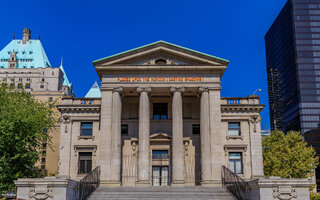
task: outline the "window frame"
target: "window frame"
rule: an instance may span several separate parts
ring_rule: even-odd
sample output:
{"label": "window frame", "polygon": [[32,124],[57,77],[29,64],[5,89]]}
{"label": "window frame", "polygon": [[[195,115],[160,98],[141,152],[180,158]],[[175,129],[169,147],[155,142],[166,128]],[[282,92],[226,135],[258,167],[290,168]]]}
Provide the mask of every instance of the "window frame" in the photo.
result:
{"label": "window frame", "polygon": [[[127,124],[121,124],[121,135],[129,135],[129,125]],[[126,133],[123,132],[123,128],[126,127]]]}
{"label": "window frame", "polygon": [[[168,103],[166,102],[162,103],[164,102],[161,102],[157,103],[153,103],[153,120],[168,120]],[[165,105],[162,109],[161,106],[162,106]],[[155,117],[155,116],[159,116],[160,117]],[[157,107],[159,108],[156,108]],[[161,112],[158,112],[159,111]]]}
{"label": "window frame", "polygon": [[[201,133],[201,131],[200,124],[192,124],[192,134],[195,135],[200,135]],[[195,133],[195,129],[197,129],[197,125],[199,127],[198,130],[199,131]]]}
{"label": "window frame", "polygon": [[[230,121],[232,122],[228,122],[228,126],[227,135],[229,137],[237,137],[241,136],[241,123],[239,122],[234,122]],[[238,134],[237,135],[231,134],[230,135],[230,130],[238,130]],[[230,124],[238,124],[238,128],[232,128],[234,127],[230,128]]]}
{"label": "window frame", "polygon": [[[81,122],[80,125],[80,136],[88,137],[92,137],[93,135],[93,122],[84,121],[86,122]],[[83,132],[83,124],[91,124],[91,135],[84,135]],[[89,128],[85,128],[85,130],[89,130]]]}
{"label": "window frame", "polygon": [[[87,174],[91,172],[93,167],[93,152],[89,151],[81,151],[79,152],[78,153],[78,164],[77,168],[78,166],[77,174],[79,175],[83,174]],[[82,172],[81,161],[84,161],[84,169]],[[88,161],[90,161],[90,168],[88,171]],[[91,154],[91,156],[87,155],[82,155],[82,156],[79,154]]]}
{"label": "window frame", "polygon": [[[243,166],[244,168],[243,161],[243,152],[233,151],[229,151],[228,154],[228,164],[229,168],[233,173],[238,174],[244,174],[244,170]],[[240,154],[240,159],[230,159],[230,154],[236,154],[234,153]],[[240,161],[241,171],[239,172],[237,172],[236,165],[237,167],[236,162],[239,161]],[[230,163],[231,163],[230,161],[234,162],[233,163],[234,169],[232,169]]]}

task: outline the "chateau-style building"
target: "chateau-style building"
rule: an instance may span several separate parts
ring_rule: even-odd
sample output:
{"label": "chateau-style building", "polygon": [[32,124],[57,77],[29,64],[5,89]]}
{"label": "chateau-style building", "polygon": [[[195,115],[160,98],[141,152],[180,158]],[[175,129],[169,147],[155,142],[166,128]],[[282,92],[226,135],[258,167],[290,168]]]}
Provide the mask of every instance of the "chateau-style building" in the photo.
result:
{"label": "chateau-style building", "polygon": [[260,114],[264,107],[259,101],[259,96],[237,97],[220,97],[221,79],[229,63],[227,60],[162,41],[161,41],[97,60],[93,62],[101,81],[101,95],[97,83],[91,90],[85,98],[64,97],[58,108],[61,113],[59,176],[64,176],[79,180],[97,166],[101,166],[101,185],[108,186],[126,186],[149,185],[157,186],[176,185],[182,186],[203,185],[208,186],[221,185],[221,168],[223,164],[245,179],[251,179],[265,176],[263,172],[261,139]]}
{"label": "chateau-style building", "polygon": [[[73,96],[72,86],[68,79],[61,63],[61,67],[52,67],[47,56],[40,40],[40,38],[36,39],[31,39],[31,32],[28,28],[24,28],[23,31],[22,39],[17,39],[14,37],[12,41],[0,51],[0,84],[6,84],[10,87],[24,90],[31,93],[37,100],[45,102],[59,103],[61,101],[61,97],[66,96]],[[58,173],[59,144],[60,128],[58,123],[49,133],[52,138],[52,145],[50,146],[45,142],[43,143],[42,154],[37,165],[41,170],[46,170],[49,175]],[[53,109],[52,116],[59,118],[60,114],[54,106]]]}

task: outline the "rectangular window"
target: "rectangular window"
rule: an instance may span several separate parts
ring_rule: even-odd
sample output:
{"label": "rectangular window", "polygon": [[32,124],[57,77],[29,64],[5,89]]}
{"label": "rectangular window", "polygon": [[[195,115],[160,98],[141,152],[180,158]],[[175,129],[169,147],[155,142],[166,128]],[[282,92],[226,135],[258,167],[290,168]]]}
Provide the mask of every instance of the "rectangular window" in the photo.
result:
{"label": "rectangular window", "polygon": [[22,83],[18,83],[18,88],[20,89],[24,88],[23,87]]}
{"label": "rectangular window", "polygon": [[168,150],[153,150],[152,153],[152,158],[155,159],[166,159],[170,158],[168,156]]}
{"label": "rectangular window", "polygon": [[243,170],[242,157],[242,153],[229,152],[229,169],[233,172],[237,174],[243,174]]}
{"label": "rectangular window", "polygon": [[240,136],[240,123],[238,122],[229,122],[228,125],[228,135],[231,136]]}
{"label": "rectangular window", "polygon": [[200,124],[193,124],[192,127],[192,134],[200,134]]}
{"label": "rectangular window", "polygon": [[126,124],[122,125],[121,126],[121,134],[124,135],[128,135],[128,125]]}
{"label": "rectangular window", "polygon": [[81,124],[81,128],[80,135],[83,136],[92,136],[92,131],[93,123],[91,122],[82,122]]}
{"label": "rectangular window", "polygon": [[26,83],[25,86],[26,89],[30,89],[30,83]]}
{"label": "rectangular window", "polygon": [[79,152],[78,170],[78,174],[83,174],[90,173],[92,169],[92,152]]}
{"label": "rectangular window", "polygon": [[168,104],[166,103],[154,103],[153,106],[153,119],[156,120],[163,120],[168,119]]}
{"label": "rectangular window", "polygon": [[44,85],[40,85],[40,88],[44,88]]}
{"label": "rectangular window", "polygon": [[41,162],[44,163],[45,162],[45,158],[41,158]]}

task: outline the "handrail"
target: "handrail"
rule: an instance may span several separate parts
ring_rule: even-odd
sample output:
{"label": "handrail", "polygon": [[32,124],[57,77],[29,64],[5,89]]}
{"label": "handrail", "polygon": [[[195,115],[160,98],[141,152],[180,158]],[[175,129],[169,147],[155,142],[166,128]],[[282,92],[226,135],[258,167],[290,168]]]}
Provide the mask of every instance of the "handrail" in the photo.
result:
{"label": "handrail", "polygon": [[81,200],[86,200],[90,195],[93,192],[99,187],[100,183],[100,166],[97,166],[95,169],[88,174],[81,180],[80,181],[78,185],[78,199]]}
{"label": "handrail", "polygon": [[226,167],[224,166],[222,166],[222,186],[228,190],[236,199],[241,200],[249,200],[250,192],[250,190],[249,183],[243,179]]}

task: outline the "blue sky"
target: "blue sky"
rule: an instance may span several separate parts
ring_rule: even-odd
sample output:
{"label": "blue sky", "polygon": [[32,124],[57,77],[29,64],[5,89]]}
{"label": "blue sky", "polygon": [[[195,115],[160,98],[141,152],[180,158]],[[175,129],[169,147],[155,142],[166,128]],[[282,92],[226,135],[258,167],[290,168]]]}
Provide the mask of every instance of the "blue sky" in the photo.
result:
{"label": "blue sky", "polygon": [[247,96],[254,93],[255,89],[262,88],[260,103],[267,105],[262,114],[264,128],[269,128],[269,116],[267,82],[264,40],[265,34],[286,2],[285,0],[246,0],[242,1],[230,0],[200,0],[196,1],[180,0],[158,0],[97,1],[93,0],[89,1],[62,1],[58,0],[50,1],[18,0],[13,3],[12,1],[2,1],[0,16],[1,20],[0,43],[0,49],[11,41],[14,31],[17,38],[21,38],[23,26],[31,29],[33,38],[37,38],[40,31],[42,43],[52,65],[58,67],[62,56],[64,61],[64,67],[69,79],[73,84],[76,96],[80,97],[84,96],[94,82],[99,79],[91,61],[110,55],[160,40],[166,41],[230,60],[230,63],[222,79],[222,89],[221,96]]}

